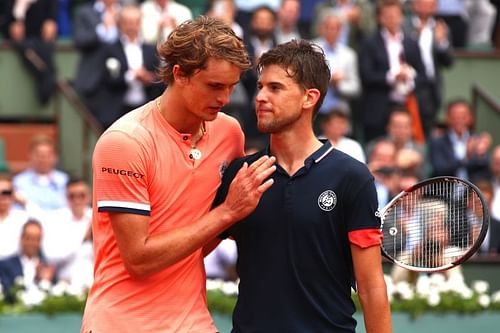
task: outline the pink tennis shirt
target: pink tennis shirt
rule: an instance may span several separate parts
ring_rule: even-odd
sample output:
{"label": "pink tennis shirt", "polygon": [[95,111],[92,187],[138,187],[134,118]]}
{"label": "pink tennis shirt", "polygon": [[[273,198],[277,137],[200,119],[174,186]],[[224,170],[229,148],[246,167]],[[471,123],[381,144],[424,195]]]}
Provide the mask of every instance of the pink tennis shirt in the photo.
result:
{"label": "pink tennis shirt", "polygon": [[94,283],[89,292],[82,325],[82,332],[102,333],[125,332],[157,333],[164,332],[217,332],[207,308],[206,297],[206,280],[201,249],[175,264],[144,279],[134,279],[127,273],[120,255],[109,218],[109,212],[123,212],[150,216],[149,231],[151,235],[168,232],[193,222],[209,211],[224,170],[232,160],[244,154],[244,135],[236,119],[220,113],[215,121],[205,123],[206,132],[196,146],[203,153],[199,160],[189,158],[191,135],[177,132],[160,114],[154,103],[150,103],[127,114],[110,127],[97,142],[93,157],[93,228],[95,255]]}

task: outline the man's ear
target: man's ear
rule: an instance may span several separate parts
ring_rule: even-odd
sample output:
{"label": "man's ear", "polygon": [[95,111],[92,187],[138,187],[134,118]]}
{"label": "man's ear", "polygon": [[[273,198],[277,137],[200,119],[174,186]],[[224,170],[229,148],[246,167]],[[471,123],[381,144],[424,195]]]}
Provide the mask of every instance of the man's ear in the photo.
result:
{"label": "man's ear", "polygon": [[303,108],[310,109],[314,109],[315,106],[318,102],[320,98],[321,92],[317,89],[313,88],[311,89],[307,89],[306,91],[305,100],[303,104]]}
{"label": "man's ear", "polygon": [[177,64],[173,66],[172,71],[174,82],[178,84],[185,84],[188,82],[189,78],[189,77],[185,75],[181,68],[178,64]]}

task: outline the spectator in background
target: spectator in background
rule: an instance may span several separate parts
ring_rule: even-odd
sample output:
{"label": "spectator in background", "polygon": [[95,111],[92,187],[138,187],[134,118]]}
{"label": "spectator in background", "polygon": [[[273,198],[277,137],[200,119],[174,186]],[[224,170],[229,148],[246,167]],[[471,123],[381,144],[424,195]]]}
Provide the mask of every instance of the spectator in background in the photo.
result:
{"label": "spectator in background", "polygon": [[91,237],[91,223],[92,219],[91,196],[89,187],[83,179],[74,178],[69,180],[66,187],[66,194],[68,206],[46,214],[43,221],[44,237],[42,243],[43,252],[46,258],[47,262],[55,266],[58,280],[63,280],[79,290],[89,288],[92,282],[93,268],[93,261]]}
{"label": "spectator in background", "polygon": [[31,141],[29,149],[29,167],[13,177],[13,182],[15,191],[29,202],[34,204],[44,211],[61,208],[66,206],[65,188],[69,176],[64,172],[56,169],[57,160],[58,158],[55,143],[50,137],[43,135],[39,135],[34,137]]}
{"label": "spectator in background", "polygon": [[313,41],[320,46],[323,50],[331,72],[331,78],[329,87],[323,103],[320,108],[319,113],[327,112],[341,102],[349,102],[361,93],[361,86],[358,71],[357,55],[351,48],[339,42],[339,37],[343,26],[339,17],[334,11],[330,10],[324,13],[320,20],[320,38]]}
{"label": "spectator in background", "polygon": [[491,145],[491,135],[485,132],[481,133],[473,133],[471,130],[473,123],[473,114],[471,105],[465,100],[461,99],[457,99],[449,102],[447,106],[446,116],[447,130],[443,136],[432,138],[429,144],[429,148],[430,160],[433,171],[433,176],[454,176],[466,179],[474,179],[483,178],[488,175],[488,151]]}
{"label": "spectator in background", "polygon": [[236,244],[233,240],[223,239],[219,244],[212,252],[205,256],[204,261],[206,276],[209,279],[221,279],[227,281],[236,281],[238,277],[236,272],[237,250]]}
{"label": "spectator in background", "polygon": [[[489,227],[485,238],[480,248],[480,254],[485,255],[496,255],[500,254],[500,220],[491,214]],[[483,179],[481,180],[477,180],[474,182],[483,195],[490,211],[490,212],[494,210],[493,193],[493,186],[491,182],[487,179]]]}
{"label": "spectator in background", "polygon": [[376,28],[376,19],[373,4],[368,0],[329,0],[318,3],[315,9],[317,25],[321,24],[321,17],[325,11],[334,10],[339,18],[342,26],[341,32],[338,38],[340,44],[347,45],[357,51],[362,40],[375,32]]}
{"label": "spectator in background", "polygon": [[375,179],[375,183],[379,207],[380,208],[384,207],[392,198],[395,194],[399,193],[400,185],[399,171],[396,165],[396,146],[392,141],[385,139],[379,139],[374,143],[372,150],[367,153],[368,157],[368,167]]}
{"label": "spectator in background", "polygon": [[345,103],[340,103],[329,110],[329,112],[322,113],[317,116],[322,134],[330,141],[333,147],[347,154],[361,162],[364,163],[366,162],[364,151],[360,144],[356,141],[347,137],[350,130],[350,111],[349,106]]}
{"label": "spectator in background", "polygon": [[57,36],[57,8],[58,0],[3,0],[0,4],[0,12],[3,10],[5,17],[2,29],[5,36],[9,39],[21,58],[28,71],[34,76],[36,87],[36,93],[39,101],[43,105],[49,101],[55,90],[56,78],[56,70],[53,57],[54,49],[54,43]]}
{"label": "spectator in background", "polygon": [[78,9],[75,17],[74,32],[74,40],[76,48],[79,50],[80,58],[74,84],[75,89],[80,95],[89,109],[95,109],[94,95],[98,92],[102,78],[102,71],[98,70],[103,58],[103,50],[106,44],[111,44],[117,41],[119,37],[117,21],[120,7],[117,0],[97,0],[94,2],[81,5]]}
{"label": "spectator in background", "polygon": [[157,97],[162,93],[164,86],[159,81],[155,73],[159,65],[159,60],[157,56],[155,46],[143,43],[140,37],[141,13],[139,7],[132,5],[122,7],[118,18],[119,38],[116,42],[106,45],[103,49],[103,56],[101,61],[94,71],[101,72],[99,86],[95,93],[87,96],[91,99],[89,104],[94,115],[100,122],[105,129],[124,114]]}
{"label": "spectator in background", "polygon": [[495,22],[494,28],[493,29],[491,38],[493,45],[496,49],[500,49],[500,0],[490,0],[494,7],[496,11]]}
{"label": "spectator in background", "polygon": [[14,254],[18,251],[20,238],[22,227],[29,217],[25,211],[14,208],[15,198],[15,194],[12,182],[11,177],[6,175],[0,175],[0,259],[3,259]]}
{"label": "spectator in background", "polygon": [[[250,28],[245,34],[244,39],[245,46],[252,62],[252,64],[256,64],[261,55],[265,52],[277,45],[275,32],[277,16],[274,10],[267,6],[263,6],[255,9],[251,17]],[[258,132],[256,125],[256,118],[253,106],[256,93],[257,81],[257,74],[254,68],[243,73],[241,80],[243,86],[244,86],[247,98],[247,105],[248,109],[242,112],[242,118],[243,126],[246,137],[252,140],[258,140],[265,141],[264,136]]]}
{"label": "spectator in background", "polygon": [[378,31],[363,42],[359,56],[360,73],[363,89],[361,112],[364,140],[366,142],[386,134],[386,128],[390,112],[397,105],[406,105],[410,96],[420,89],[421,83],[425,78],[425,74],[418,45],[416,41],[403,33],[402,28],[403,19],[402,6],[399,0],[379,0],[377,4],[377,16],[380,26]]}
{"label": "spectator in background", "polygon": [[275,31],[276,39],[278,44],[284,43],[289,41],[293,39],[297,40],[302,38],[302,37],[298,29],[298,21],[300,13],[301,7],[299,0],[282,0],[281,5],[277,13],[277,23]]}
{"label": "spectator in background", "polygon": [[265,6],[269,8],[274,12],[278,11],[280,4],[282,0],[234,0],[236,5],[237,11],[236,20],[241,26],[246,33],[250,28],[250,23],[255,11],[260,7]]}
{"label": "spectator in background", "polygon": [[190,9],[184,5],[178,3],[173,0],[146,0],[141,5],[142,18],[141,33],[144,42],[155,45],[159,42],[163,42],[173,29],[178,25],[187,20],[192,19],[192,13]]}
{"label": "spectator in background", "polygon": [[403,108],[400,107],[393,110],[390,115],[387,127],[387,134],[386,138],[394,143],[396,148],[396,165],[399,170],[409,174],[414,174],[421,178],[424,176],[424,161],[425,151],[423,145],[417,143],[413,137],[413,129],[411,115]]}
{"label": "spectator in background", "polygon": [[[235,21],[236,9],[234,0],[212,0],[207,13],[208,16],[221,19],[224,22],[229,25],[239,38],[244,39],[244,32],[241,26]],[[248,117],[247,113],[249,108],[250,103],[248,99],[247,94],[241,80],[234,88],[229,103],[223,107],[222,111],[238,119],[242,125],[244,122],[244,117]]]}
{"label": "spectator in background", "polygon": [[230,26],[237,36],[243,39],[244,37],[244,32],[241,26],[235,21],[236,9],[235,5],[234,0],[212,0],[206,15],[220,19]]}
{"label": "spectator in background", "polygon": [[298,24],[298,28],[302,37],[306,39],[310,40],[317,37],[317,34],[314,28],[315,12],[316,5],[324,1],[325,0],[311,0],[303,1],[301,0],[301,9]]}
{"label": "spectator in background", "polygon": [[493,202],[492,206],[491,215],[498,220],[500,220],[500,145],[497,145],[493,150],[491,156],[490,168],[492,185],[493,185]]}
{"label": "spectator in background", "polygon": [[468,24],[466,40],[466,45],[469,47],[483,47],[491,45],[491,36],[492,32],[495,28],[496,10],[490,0],[464,0]]}
{"label": "spectator in background", "polygon": [[466,46],[466,42],[468,27],[467,17],[465,5],[465,0],[438,0],[438,5],[437,12],[438,18],[442,19],[445,21],[451,32],[451,43],[454,48],[463,48]]}
{"label": "spectator in background", "polygon": [[53,280],[55,271],[54,267],[46,263],[41,253],[42,227],[38,221],[34,220],[29,220],[23,225],[20,239],[16,239],[20,244],[20,249],[18,253],[0,261],[0,279],[3,289],[6,293],[6,300],[14,303],[16,295],[8,292],[18,283],[17,279],[22,277],[22,284],[25,294],[40,293],[40,287],[50,286]]}
{"label": "spectator in background", "polygon": [[411,5],[412,13],[407,19],[404,26],[405,33],[417,40],[419,44],[422,59],[425,70],[426,79],[418,91],[417,96],[422,126],[427,138],[431,132],[435,125],[437,114],[441,106],[443,91],[441,68],[450,67],[453,63],[453,57],[451,43],[448,28],[445,22],[440,19],[435,19],[437,8],[437,0],[412,0]]}

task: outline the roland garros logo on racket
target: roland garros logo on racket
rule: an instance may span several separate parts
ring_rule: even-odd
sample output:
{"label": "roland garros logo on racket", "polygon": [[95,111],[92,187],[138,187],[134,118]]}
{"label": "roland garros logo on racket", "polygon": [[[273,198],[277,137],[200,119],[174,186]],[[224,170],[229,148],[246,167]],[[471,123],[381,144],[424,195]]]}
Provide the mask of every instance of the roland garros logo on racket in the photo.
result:
{"label": "roland garros logo on racket", "polygon": [[325,211],[331,211],[336,205],[337,201],[337,197],[334,191],[330,190],[325,190],[318,198],[318,204],[321,209]]}

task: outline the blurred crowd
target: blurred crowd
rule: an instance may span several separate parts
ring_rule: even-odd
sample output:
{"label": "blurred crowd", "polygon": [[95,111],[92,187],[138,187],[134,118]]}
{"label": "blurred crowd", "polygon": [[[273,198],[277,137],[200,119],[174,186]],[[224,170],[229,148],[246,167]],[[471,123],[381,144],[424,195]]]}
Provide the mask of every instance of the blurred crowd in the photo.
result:
{"label": "blurred crowd", "polygon": [[[367,164],[375,179],[380,208],[400,191],[427,177],[447,175],[460,177],[474,182],[482,191],[491,209],[491,227],[480,250],[481,255],[496,256],[500,251],[500,146],[494,146],[490,134],[474,132],[474,107],[463,97],[443,102],[442,70],[453,66],[454,50],[464,48],[500,49],[499,0],[195,0],[138,0],[1,0],[0,5],[0,32],[16,51],[36,83],[36,93],[42,105],[49,101],[55,90],[57,68],[54,63],[54,44],[62,39],[72,41],[80,56],[72,85],[90,111],[104,128],[129,111],[160,95],[165,87],[155,74],[159,63],[155,46],[165,40],[174,27],[200,13],[224,20],[244,42],[254,64],[260,55],[276,45],[294,39],[312,39],[325,53],[331,69],[331,84],[315,122],[318,137],[331,141],[336,148]],[[92,282],[91,192],[88,183],[57,169],[57,147],[49,137],[34,137],[29,152],[30,167],[16,175],[6,173],[0,177],[0,278],[4,290],[10,290],[19,275],[26,289],[63,280],[78,288],[87,288]],[[245,133],[248,153],[264,147],[268,139],[257,131],[254,109],[257,75],[254,69],[244,73],[224,111],[238,118]],[[207,277],[236,280],[235,264],[237,257],[234,241],[224,241],[206,260]]]}

